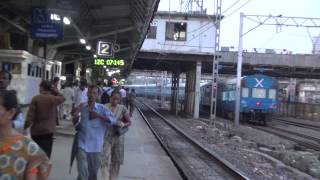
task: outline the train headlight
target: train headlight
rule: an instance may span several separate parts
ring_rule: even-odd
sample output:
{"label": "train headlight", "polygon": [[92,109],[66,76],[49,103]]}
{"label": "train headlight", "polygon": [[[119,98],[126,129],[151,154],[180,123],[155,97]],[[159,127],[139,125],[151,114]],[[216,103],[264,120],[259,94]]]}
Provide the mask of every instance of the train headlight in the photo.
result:
{"label": "train headlight", "polygon": [[241,104],[243,107],[247,107],[248,106],[246,101],[244,99],[243,101],[242,99]]}

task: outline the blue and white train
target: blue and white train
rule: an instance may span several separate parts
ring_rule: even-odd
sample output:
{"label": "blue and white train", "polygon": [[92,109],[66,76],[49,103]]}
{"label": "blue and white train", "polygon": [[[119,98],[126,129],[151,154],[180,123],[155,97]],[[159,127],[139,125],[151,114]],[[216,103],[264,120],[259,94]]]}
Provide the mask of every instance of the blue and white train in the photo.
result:
{"label": "blue and white train", "polygon": [[[7,89],[13,89],[17,91],[18,97],[20,104],[26,105],[31,103],[32,98],[39,93],[39,86],[40,82],[44,79],[51,80],[54,76],[60,77],[62,64],[60,61],[49,60],[45,61],[44,59],[31,54],[25,51],[19,50],[10,50],[0,49],[0,69],[10,71],[13,77],[10,85]],[[45,75],[45,77],[42,76]]]}
{"label": "blue and white train", "polygon": [[[265,125],[270,118],[272,113],[276,112],[278,103],[277,92],[278,87],[278,83],[275,78],[263,75],[249,75],[241,78],[241,86],[240,109],[240,119],[242,120],[255,121]],[[234,118],[236,95],[236,79],[232,79],[218,84],[218,96],[217,113],[222,116],[228,118]],[[208,84],[201,87],[201,100],[200,104],[203,106],[210,106],[211,84]]]}

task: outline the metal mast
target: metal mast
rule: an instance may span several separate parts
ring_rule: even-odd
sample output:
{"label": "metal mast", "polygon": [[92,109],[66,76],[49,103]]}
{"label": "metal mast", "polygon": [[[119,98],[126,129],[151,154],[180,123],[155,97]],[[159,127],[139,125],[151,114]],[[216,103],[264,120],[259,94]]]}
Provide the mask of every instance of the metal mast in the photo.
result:
{"label": "metal mast", "polygon": [[210,123],[215,126],[215,122],[217,111],[216,113],[217,105],[217,97],[218,77],[218,66],[219,64],[218,59],[218,55],[220,44],[220,32],[221,12],[221,6],[222,0],[216,0],[215,5],[215,10],[214,15],[216,16],[215,21],[215,26],[216,30],[215,35],[215,49],[213,57],[213,64],[212,71],[213,69],[212,76],[212,84],[211,95],[210,118]]}
{"label": "metal mast", "polygon": [[201,14],[204,13],[204,8],[203,1],[205,0],[180,0],[180,12],[191,13],[196,12],[200,12]]}

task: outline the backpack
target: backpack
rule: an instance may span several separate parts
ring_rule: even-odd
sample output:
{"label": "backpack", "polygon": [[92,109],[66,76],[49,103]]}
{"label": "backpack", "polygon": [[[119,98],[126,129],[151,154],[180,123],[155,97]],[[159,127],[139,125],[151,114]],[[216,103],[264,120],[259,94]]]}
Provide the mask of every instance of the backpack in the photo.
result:
{"label": "backpack", "polygon": [[112,88],[108,88],[110,89],[105,90],[102,95],[101,98],[100,104],[101,103],[102,104],[106,104],[110,102],[110,100],[109,91],[113,89]]}

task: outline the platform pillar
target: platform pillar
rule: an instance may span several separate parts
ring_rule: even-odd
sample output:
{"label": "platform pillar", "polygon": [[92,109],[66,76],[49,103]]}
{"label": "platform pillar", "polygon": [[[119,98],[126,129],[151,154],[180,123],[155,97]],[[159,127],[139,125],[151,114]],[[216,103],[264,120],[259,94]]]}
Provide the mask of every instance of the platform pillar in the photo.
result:
{"label": "platform pillar", "polygon": [[194,117],[195,118],[199,118],[199,114],[200,94],[200,90],[201,70],[201,66],[202,66],[201,62],[197,62],[186,74],[186,78],[185,95],[185,102],[184,109],[185,113]]}
{"label": "platform pillar", "polygon": [[180,72],[176,71],[175,70],[172,74],[172,84],[171,93],[172,91],[171,96],[171,112],[177,115],[178,113],[178,106],[179,85]]}
{"label": "platform pillar", "polygon": [[184,108],[184,112],[188,115],[193,115],[194,103],[194,97],[195,93],[194,89],[195,75],[195,69],[192,69],[186,72],[186,78],[185,95]]}
{"label": "platform pillar", "polygon": [[296,78],[290,78],[289,86],[288,90],[289,88],[289,94],[288,92],[289,98],[288,96],[289,102],[295,102],[296,100],[296,90],[297,82]]}
{"label": "platform pillar", "polygon": [[200,61],[198,61],[196,65],[195,82],[194,87],[195,85],[195,96],[194,105],[193,118],[199,118],[200,101],[200,96],[201,96],[200,92],[200,88],[201,74],[202,62]]}

